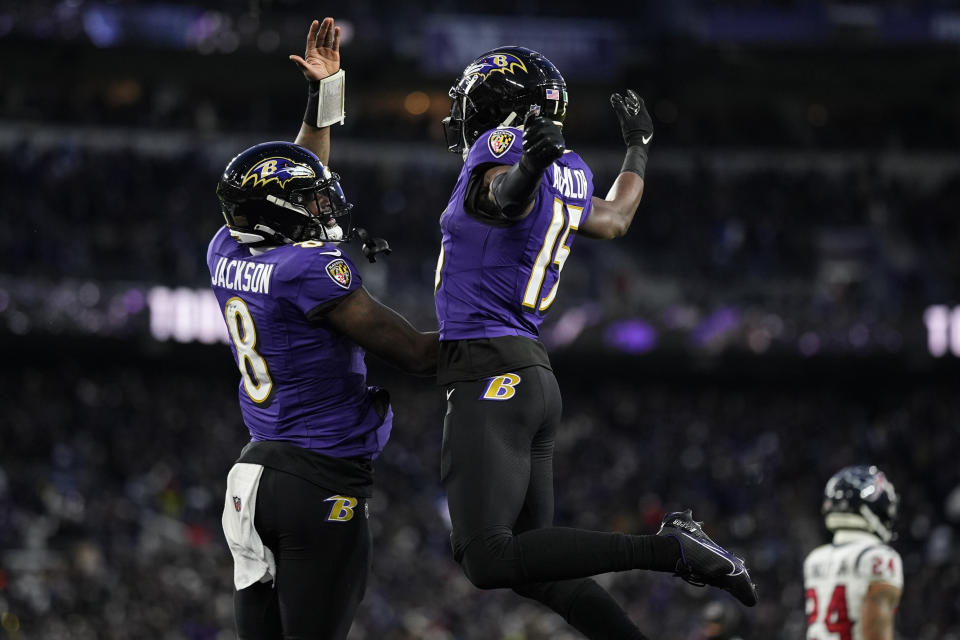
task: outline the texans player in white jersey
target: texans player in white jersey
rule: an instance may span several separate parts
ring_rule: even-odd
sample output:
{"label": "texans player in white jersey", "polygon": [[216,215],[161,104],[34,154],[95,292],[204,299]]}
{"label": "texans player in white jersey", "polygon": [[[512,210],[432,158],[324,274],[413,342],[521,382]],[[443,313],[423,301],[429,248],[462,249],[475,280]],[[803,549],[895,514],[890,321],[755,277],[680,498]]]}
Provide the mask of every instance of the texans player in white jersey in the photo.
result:
{"label": "texans player in white jersey", "polygon": [[814,549],[804,561],[804,580],[807,621],[807,640],[892,640],[894,636],[894,618],[903,587],[903,572],[900,554],[887,544],[894,538],[893,526],[897,513],[898,498],[893,485],[876,466],[854,466],[841,469],[826,484],[823,508],[826,527],[834,533],[832,542]]}

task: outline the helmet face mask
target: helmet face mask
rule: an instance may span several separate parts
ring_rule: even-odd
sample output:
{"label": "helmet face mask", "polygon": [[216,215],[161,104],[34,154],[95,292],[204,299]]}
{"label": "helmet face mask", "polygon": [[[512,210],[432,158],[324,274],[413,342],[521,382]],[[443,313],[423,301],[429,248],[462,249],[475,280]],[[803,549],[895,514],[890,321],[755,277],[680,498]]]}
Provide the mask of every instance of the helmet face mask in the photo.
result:
{"label": "helmet face mask", "polygon": [[339,183],[339,176],[324,166],[314,154],[295,144],[284,142],[268,142],[249,148],[232,159],[225,169],[217,188],[223,215],[233,237],[241,243],[257,246],[275,245],[314,240],[337,242],[348,241],[352,234],[351,217],[352,205],[347,202]]}
{"label": "helmet face mask", "polygon": [[895,538],[893,527],[897,517],[899,499],[892,484],[881,470],[874,466],[861,465],[844,468],[837,472],[826,484],[822,509],[826,526],[830,530],[851,529],[864,530],[877,535],[883,542],[889,542]]}
{"label": "helmet face mask", "polygon": [[564,79],[554,65],[538,52],[521,47],[507,46],[484,53],[467,66],[450,90],[451,104],[450,114],[442,123],[449,152],[464,153],[485,131],[502,126],[521,126],[531,108],[561,124],[566,114],[568,98]]}

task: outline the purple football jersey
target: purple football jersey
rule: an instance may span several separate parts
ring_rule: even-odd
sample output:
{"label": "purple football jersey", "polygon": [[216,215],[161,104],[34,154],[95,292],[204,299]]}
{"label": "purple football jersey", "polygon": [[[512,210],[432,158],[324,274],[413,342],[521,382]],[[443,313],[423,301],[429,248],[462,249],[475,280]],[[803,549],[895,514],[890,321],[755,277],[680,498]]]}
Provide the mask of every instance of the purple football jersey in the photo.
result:
{"label": "purple football jersey", "polygon": [[514,128],[499,128],[483,134],[471,147],[453,193],[441,218],[442,243],[435,290],[435,301],[441,340],[454,340],[519,336],[536,339],[544,317],[556,298],[560,273],[569,254],[576,230],[588,217],[592,209],[593,174],[576,152],[568,151],[544,172],[532,211],[523,219],[508,225],[487,224],[464,211],[464,200],[471,173],[481,165],[513,165],[522,155],[522,131]]}
{"label": "purple football jersey", "polygon": [[207,258],[213,288],[225,318],[231,346],[241,374],[239,397],[241,412],[253,441],[282,440],[334,457],[364,456],[375,457],[385,445],[392,427],[392,410],[379,407],[386,416],[382,419],[375,403],[376,388],[366,386],[365,350],[344,335],[307,317],[310,312],[361,287],[361,280],[350,260],[334,245],[313,241],[281,246],[255,255],[232,238],[225,226],[216,233],[208,247]]}

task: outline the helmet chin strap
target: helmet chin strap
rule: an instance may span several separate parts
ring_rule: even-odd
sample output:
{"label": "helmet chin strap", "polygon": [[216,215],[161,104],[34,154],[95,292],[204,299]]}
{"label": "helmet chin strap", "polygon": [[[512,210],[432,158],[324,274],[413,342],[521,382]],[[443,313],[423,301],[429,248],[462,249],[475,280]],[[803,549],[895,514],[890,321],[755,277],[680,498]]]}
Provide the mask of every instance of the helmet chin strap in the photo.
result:
{"label": "helmet chin strap", "polygon": [[892,538],[892,531],[883,525],[880,520],[870,509],[863,505],[859,508],[860,513],[872,531],[878,535],[884,542],[889,542]]}
{"label": "helmet chin strap", "polygon": [[252,244],[261,242],[266,239],[263,235],[259,234],[233,230],[230,230],[230,235],[237,241],[242,244]]}
{"label": "helmet chin strap", "polygon": [[[516,111],[512,111],[496,128],[508,127],[519,117]],[[466,127],[463,127],[461,135],[464,144],[463,147],[462,157],[465,163],[468,156],[471,145],[466,142]],[[515,128],[523,129],[523,124],[521,121]]]}
{"label": "helmet chin strap", "polygon": [[467,141],[466,112],[467,97],[464,92],[461,99],[461,107],[460,114],[461,112],[460,134],[462,145],[462,158],[465,163],[471,146]]}
{"label": "helmet chin strap", "polygon": [[[498,127],[506,127],[510,126],[513,122],[517,121],[520,116],[516,111],[512,111]],[[524,129],[524,123],[525,122],[521,121],[513,127],[522,130]],[[551,120],[557,125],[562,127],[563,123],[556,120]]]}
{"label": "helmet chin strap", "polygon": [[[317,219],[319,226],[322,230],[322,237],[318,234],[317,239],[326,242],[339,242],[343,241],[345,235],[341,227],[337,224],[329,227],[325,225]],[[306,208],[301,205],[297,205],[273,195],[267,195],[266,200],[276,205],[298,213],[309,219],[316,219]],[[288,238],[282,236],[288,242],[292,241]],[[265,229],[275,233],[273,230],[265,227]]]}
{"label": "helmet chin strap", "polygon": [[[500,123],[499,127],[506,127],[510,126],[512,122],[513,122],[517,119],[518,115],[516,111],[512,111],[504,120],[504,121]],[[522,122],[519,127],[522,128]]]}
{"label": "helmet chin strap", "polygon": [[310,213],[306,208],[301,205],[297,205],[273,195],[267,195],[265,199],[269,202],[286,209],[294,211],[307,217],[311,217]]}
{"label": "helmet chin strap", "polygon": [[[250,245],[262,243],[267,241],[283,243],[289,241],[285,237],[278,233],[272,228],[262,224],[256,224],[253,229],[256,233],[235,230],[231,230],[230,234],[235,240],[241,244],[250,244]],[[252,247],[250,251],[255,251]]]}

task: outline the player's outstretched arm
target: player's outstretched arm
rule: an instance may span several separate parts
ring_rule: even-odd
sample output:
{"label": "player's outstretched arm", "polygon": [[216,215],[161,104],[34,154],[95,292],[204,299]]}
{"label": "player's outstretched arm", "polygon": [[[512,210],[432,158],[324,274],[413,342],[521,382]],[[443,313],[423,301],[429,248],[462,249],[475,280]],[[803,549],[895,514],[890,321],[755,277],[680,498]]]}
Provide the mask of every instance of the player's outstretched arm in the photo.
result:
{"label": "player's outstretched arm", "polygon": [[901,593],[900,589],[887,583],[875,582],[870,585],[864,600],[861,611],[862,636],[864,640],[894,640],[894,617]]}
{"label": "player's outstretched arm", "polygon": [[348,295],[326,315],[327,320],[339,331],[349,337],[362,347],[402,370],[417,375],[433,375],[436,371],[439,341],[437,332],[420,332],[399,314],[371,297],[363,287]]}
{"label": "player's outstretched arm", "polygon": [[643,101],[633,90],[628,90],[625,97],[615,93],[611,95],[610,101],[619,122],[627,149],[621,171],[604,199],[592,197],[593,211],[578,231],[578,235],[599,239],[613,239],[624,235],[630,227],[644,190],[644,176],[650,143],[653,136],[653,123]]}
{"label": "player's outstretched arm", "polygon": [[308,83],[308,100],[307,107],[299,133],[294,142],[308,149],[317,155],[323,164],[328,164],[330,151],[330,125],[317,127],[320,81],[340,72],[340,55],[339,51],[341,30],[332,17],[325,17],[322,22],[313,20],[308,30],[305,52],[303,57],[292,53],[289,57],[300,69]]}
{"label": "player's outstretched arm", "polygon": [[495,218],[515,220],[523,218],[531,211],[544,171],[564,153],[565,143],[560,127],[548,118],[531,112],[525,117],[522,147],[523,152],[519,161],[512,166],[502,165],[489,169],[484,173],[481,189],[468,188],[467,207]]}

